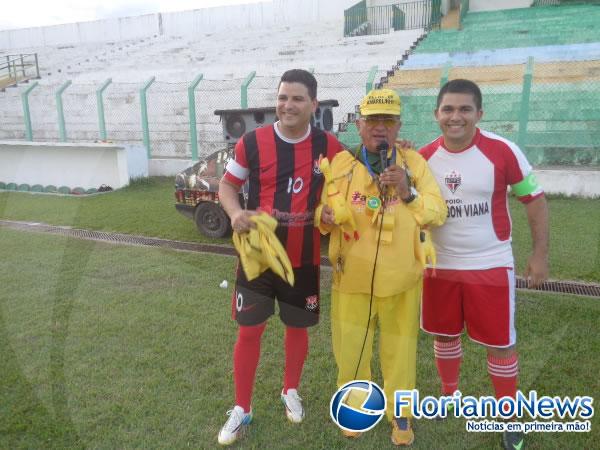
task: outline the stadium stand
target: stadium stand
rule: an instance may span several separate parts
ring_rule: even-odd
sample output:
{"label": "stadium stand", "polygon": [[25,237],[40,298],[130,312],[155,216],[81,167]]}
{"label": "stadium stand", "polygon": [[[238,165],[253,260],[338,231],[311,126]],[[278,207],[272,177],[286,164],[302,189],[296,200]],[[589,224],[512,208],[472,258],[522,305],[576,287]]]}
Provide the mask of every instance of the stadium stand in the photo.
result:
{"label": "stadium stand", "polygon": [[[600,21],[600,5],[545,6],[497,11],[468,13],[460,30],[438,30],[430,32],[410,56],[381,80],[381,84],[397,90],[404,102],[402,135],[421,146],[435,138],[440,133],[432,118],[437,93],[442,79],[469,78],[479,82],[484,95],[484,114],[481,125],[514,141],[521,143],[531,162],[538,166],[575,166],[600,167],[600,79],[600,32],[597,25]],[[524,107],[523,93],[528,57],[533,57],[530,98]],[[350,123],[340,135],[342,140],[350,146],[359,141],[354,125]],[[522,121],[527,128],[524,134],[519,133]]]}
{"label": "stadium stand", "polygon": [[[69,140],[86,142],[99,140],[96,91],[107,78],[113,81],[106,90],[104,101],[108,139],[114,142],[141,141],[139,88],[153,76],[157,80],[148,91],[148,110],[153,158],[169,157],[190,158],[189,130],[188,85],[200,73],[205,76],[196,91],[198,135],[202,154],[207,155],[222,146],[221,128],[214,110],[240,107],[240,87],[250,72],[257,72],[248,89],[248,107],[273,106],[278,79],[282,72],[293,67],[312,68],[319,81],[319,99],[337,99],[341,107],[334,109],[334,123],[342,121],[344,111],[352,110],[363,94],[371,68],[378,67],[374,75],[378,80],[398,55],[407,52],[425,31],[421,29],[401,31],[375,36],[342,37],[342,22],[319,22],[309,25],[272,26],[259,29],[217,31],[197,36],[156,36],[119,42],[70,44],[21,49],[17,51],[39,53],[42,79],[29,97],[34,140],[55,141],[60,139],[56,118],[55,93],[66,80],[73,80],[63,95],[65,122]],[[25,139],[21,91],[8,89],[4,94],[0,93],[0,139]]]}
{"label": "stadium stand", "polygon": [[485,49],[517,48],[592,42],[598,42],[598,5],[575,4],[577,5],[544,6],[481,12],[469,12],[463,22],[463,30],[443,30],[432,34],[416,49],[415,54],[445,52],[470,52]]}

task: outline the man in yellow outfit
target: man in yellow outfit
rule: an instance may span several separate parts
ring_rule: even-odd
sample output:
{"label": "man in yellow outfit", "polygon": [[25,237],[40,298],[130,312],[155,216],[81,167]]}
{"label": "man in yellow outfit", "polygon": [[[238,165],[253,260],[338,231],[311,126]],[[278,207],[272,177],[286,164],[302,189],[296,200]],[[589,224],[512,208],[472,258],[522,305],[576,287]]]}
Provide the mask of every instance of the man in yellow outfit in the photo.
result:
{"label": "man in yellow outfit", "polygon": [[[358,148],[338,153],[331,163],[332,174],[337,188],[351,210],[358,233],[353,236],[335,225],[335,214],[330,206],[322,205],[318,215],[321,232],[330,232],[329,257],[333,267],[332,306],[332,330],[333,348],[338,368],[338,388],[351,380],[371,380],[370,364],[375,326],[379,325],[380,358],[387,404],[387,417],[392,425],[392,442],[397,445],[410,445],[414,439],[409,408],[404,408],[400,418],[394,418],[394,391],[415,389],[416,369],[416,350],[424,263],[422,255],[421,228],[428,225],[442,225],[448,212],[438,186],[425,161],[416,151],[398,147],[396,141],[400,126],[401,101],[394,90],[378,89],[368,93],[360,104],[360,117],[356,123],[362,142]],[[346,437],[358,437],[360,433],[341,430]]]}

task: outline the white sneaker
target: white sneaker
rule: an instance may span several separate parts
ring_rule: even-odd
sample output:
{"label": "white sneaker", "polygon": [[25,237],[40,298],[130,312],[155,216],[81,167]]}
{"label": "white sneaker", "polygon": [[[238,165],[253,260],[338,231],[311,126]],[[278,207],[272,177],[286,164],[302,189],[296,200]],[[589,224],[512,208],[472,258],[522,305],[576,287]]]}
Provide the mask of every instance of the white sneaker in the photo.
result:
{"label": "white sneaker", "polygon": [[285,406],[286,416],[290,422],[297,423],[302,422],[305,414],[304,409],[302,404],[302,400],[298,394],[296,389],[288,389],[288,394],[281,393],[281,399]]}
{"label": "white sneaker", "polygon": [[252,411],[245,413],[242,407],[236,405],[232,410],[227,411],[229,418],[225,424],[221,429],[218,436],[218,443],[222,445],[229,445],[235,442],[241,435],[245,426],[251,423],[252,419]]}

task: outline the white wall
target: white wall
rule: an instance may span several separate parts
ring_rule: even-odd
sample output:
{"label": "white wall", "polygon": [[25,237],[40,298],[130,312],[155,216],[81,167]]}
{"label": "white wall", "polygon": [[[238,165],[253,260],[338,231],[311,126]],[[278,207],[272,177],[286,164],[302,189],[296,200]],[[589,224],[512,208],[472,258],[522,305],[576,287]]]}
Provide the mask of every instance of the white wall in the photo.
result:
{"label": "white wall", "polygon": [[[546,170],[534,169],[534,173],[547,194],[558,194],[590,198],[600,198],[600,172],[596,170],[577,170],[572,167],[567,170],[558,169],[550,170]],[[193,164],[192,160],[176,159],[151,159],[149,168],[150,176],[174,176]]]}
{"label": "white wall", "polygon": [[530,7],[534,0],[504,0],[500,1],[496,0],[470,0],[469,7],[469,11],[473,12],[480,11],[487,11],[507,9],[522,8]]}
{"label": "white wall", "polygon": [[577,170],[572,167],[567,169],[554,169],[542,170],[534,169],[535,176],[546,193],[551,194],[561,194],[571,196],[575,196],[600,198],[600,172],[597,170]]}
{"label": "white wall", "polygon": [[71,188],[80,187],[85,189],[96,188],[103,184],[118,188],[128,185],[130,178],[148,176],[148,163],[143,146],[127,146],[108,144],[86,144],[0,141],[0,182],[17,184],[66,186]]}
{"label": "white wall", "polygon": [[42,27],[0,31],[0,52],[7,51],[11,49],[77,43],[106,42],[133,39],[158,34],[158,14],[148,14],[143,16],[119,18]]}
{"label": "white wall", "polygon": [[7,52],[12,49],[63,44],[120,41],[161,34],[170,35],[199,35],[225,29],[240,29],[269,27],[275,25],[286,25],[343,20],[343,10],[355,4],[359,0],[272,0],[253,4],[201,9],[171,13],[158,13],[132,17],[109,19],[52,26],[0,31],[0,52]]}

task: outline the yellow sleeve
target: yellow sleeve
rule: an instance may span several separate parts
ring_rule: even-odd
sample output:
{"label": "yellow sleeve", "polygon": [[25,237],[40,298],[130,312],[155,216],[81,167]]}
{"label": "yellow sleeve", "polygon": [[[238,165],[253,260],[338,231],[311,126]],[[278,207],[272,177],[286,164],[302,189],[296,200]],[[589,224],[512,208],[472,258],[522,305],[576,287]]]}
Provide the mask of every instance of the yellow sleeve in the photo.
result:
{"label": "yellow sleeve", "polygon": [[314,222],[314,226],[317,227],[322,235],[326,235],[330,233],[332,230],[334,225],[323,224],[320,220],[323,207],[325,206],[325,202],[324,204],[322,199],[319,205],[316,209],[315,211]]}
{"label": "yellow sleeve", "polygon": [[418,194],[417,198],[406,206],[412,212],[417,222],[420,226],[431,225],[438,226],[443,224],[447,216],[447,206],[442,196],[438,185],[425,160],[421,155],[414,151],[407,151],[407,162],[412,175],[414,184]]}

